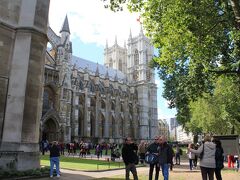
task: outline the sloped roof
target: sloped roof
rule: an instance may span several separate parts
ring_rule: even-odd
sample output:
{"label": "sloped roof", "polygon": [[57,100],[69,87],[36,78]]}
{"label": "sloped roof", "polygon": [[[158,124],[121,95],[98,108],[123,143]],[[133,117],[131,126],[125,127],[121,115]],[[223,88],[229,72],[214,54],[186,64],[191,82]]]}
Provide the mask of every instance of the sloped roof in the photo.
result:
{"label": "sloped roof", "polygon": [[82,69],[82,70],[86,68],[91,72],[95,74],[98,66],[99,75],[105,77],[105,76],[108,71],[109,78],[114,79],[117,72],[117,76],[119,80],[124,80],[126,79],[126,75],[120,71],[112,68],[107,68],[106,66],[84,59],[74,56],[72,56],[72,62],[73,66],[75,64],[77,69]]}

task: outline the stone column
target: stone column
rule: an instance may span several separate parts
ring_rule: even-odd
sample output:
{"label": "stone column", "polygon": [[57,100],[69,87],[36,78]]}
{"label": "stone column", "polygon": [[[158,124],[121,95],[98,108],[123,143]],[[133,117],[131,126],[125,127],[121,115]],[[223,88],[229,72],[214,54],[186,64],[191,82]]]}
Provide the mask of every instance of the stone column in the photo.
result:
{"label": "stone column", "polygon": [[98,90],[96,93],[96,101],[95,116],[95,128],[94,126],[95,130],[95,137],[99,137],[99,111],[101,106],[100,97],[100,93]]}
{"label": "stone column", "polygon": [[[5,118],[1,140],[0,155],[0,168],[7,169],[26,170],[40,167],[39,156],[39,126],[42,109],[41,107],[42,95],[45,53],[46,53],[47,37],[46,35],[48,18],[49,0],[44,1],[34,0],[25,0],[19,1],[9,0],[9,1],[0,1],[0,24],[4,24],[8,29],[15,29],[15,34],[13,42],[13,46],[11,46],[10,57],[12,58],[8,60],[9,72],[9,77],[8,94],[6,102]],[[9,45],[7,41],[5,45]]]}
{"label": "stone column", "polygon": [[138,127],[139,129],[138,124],[138,119],[137,108],[137,104],[135,103],[133,103],[133,126],[134,130],[133,128],[133,134],[135,139],[139,139],[138,132]]}
{"label": "stone column", "polygon": [[106,112],[105,117],[104,132],[104,138],[109,138],[109,118],[111,106],[110,101],[110,96],[108,93],[106,96],[106,110],[105,114]]}
{"label": "stone column", "polygon": [[83,137],[86,137],[84,138],[88,137],[88,129],[89,125],[88,123],[90,120],[89,108],[90,106],[90,98],[88,96],[87,88],[85,88],[85,106],[84,110],[85,109],[84,113],[84,117],[83,130]]}
{"label": "stone column", "polygon": [[72,120],[73,124],[72,122],[72,134],[73,132],[72,136],[74,136],[74,140],[77,141],[78,141],[79,137],[78,139],[78,130],[79,126],[78,122],[79,112],[79,96],[76,95],[76,92],[74,88],[73,97],[73,103],[72,112],[73,110],[72,114],[73,112]]}
{"label": "stone column", "polygon": [[78,124],[79,110],[79,96],[75,96],[74,100],[75,98],[75,106],[74,110],[75,108],[74,117],[74,128],[75,126],[74,131],[74,135],[77,139],[75,140],[78,140],[78,127],[79,129]]}
{"label": "stone column", "polygon": [[116,97],[116,102],[115,117],[115,125],[114,123],[115,129],[115,133],[114,131],[115,134],[115,138],[119,139],[120,137],[119,133],[120,119],[120,111],[121,105],[119,97]]}
{"label": "stone column", "polygon": [[152,122],[151,121],[152,126],[151,127],[151,137],[149,138],[153,139],[157,134],[158,136],[158,121],[157,106],[157,88],[155,84],[153,84],[150,90],[151,90],[151,100],[152,104],[150,105],[152,105],[151,110],[152,108],[151,112]]}
{"label": "stone column", "polygon": [[128,137],[130,135],[129,132],[130,123],[129,120],[130,122],[129,116],[129,112],[128,99],[129,98],[125,97],[124,108],[125,109],[124,114],[124,129],[123,127],[124,130],[123,137]]}
{"label": "stone column", "polygon": [[148,99],[148,87],[147,89],[146,85],[139,85],[138,88],[138,92],[139,108],[140,108],[139,115],[139,119],[140,123],[139,134],[140,132],[139,138],[142,139],[148,140],[150,138],[149,135],[149,103],[150,103]]}

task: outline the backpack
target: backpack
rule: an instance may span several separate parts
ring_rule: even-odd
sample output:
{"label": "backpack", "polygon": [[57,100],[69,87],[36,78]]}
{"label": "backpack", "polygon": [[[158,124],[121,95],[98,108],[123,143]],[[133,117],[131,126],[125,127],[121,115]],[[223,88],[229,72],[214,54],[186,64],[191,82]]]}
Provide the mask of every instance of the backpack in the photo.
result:
{"label": "backpack", "polygon": [[157,164],[158,163],[158,159],[159,159],[157,155],[156,154],[148,153],[150,154],[146,154],[145,158],[145,162],[148,164]]}

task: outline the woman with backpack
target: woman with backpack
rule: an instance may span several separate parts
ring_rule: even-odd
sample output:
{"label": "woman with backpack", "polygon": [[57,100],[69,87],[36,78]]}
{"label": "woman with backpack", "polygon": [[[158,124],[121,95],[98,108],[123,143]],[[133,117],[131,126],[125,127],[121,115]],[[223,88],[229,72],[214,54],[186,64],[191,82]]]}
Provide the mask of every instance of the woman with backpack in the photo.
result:
{"label": "woman with backpack", "polygon": [[216,143],[215,145],[212,141],[211,143],[211,137],[207,135],[204,139],[204,143],[196,150],[192,148],[191,149],[191,145],[189,145],[188,150],[191,152],[198,154],[200,154],[200,167],[202,176],[202,180],[208,180],[209,177],[209,180],[214,180],[214,173],[216,166],[215,156],[216,148]]}

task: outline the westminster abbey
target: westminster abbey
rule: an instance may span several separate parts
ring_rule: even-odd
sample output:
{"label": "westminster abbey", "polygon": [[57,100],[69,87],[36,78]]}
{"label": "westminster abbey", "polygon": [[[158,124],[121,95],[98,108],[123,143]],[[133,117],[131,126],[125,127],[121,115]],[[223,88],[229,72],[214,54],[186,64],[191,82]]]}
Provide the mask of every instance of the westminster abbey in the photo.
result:
{"label": "westminster abbey", "polygon": [[72,50],[72,44],[70,40],[70,30],[67,15],[58,36],[49,26],[47,36],[52,47],[47,49],[45,63],[44,84],[42,110],[42,115],[40,125],[40,138],[48,139],[49,141],[56,140],[63,142],[77,141],[82,140],[96,142],[110,142],[121,143],[124,137],[130,136],[139,141],[143,139],[148,140],[153,139],[158,132],[157,109],[157,87],[155,83],[154,70],[147,65],[153,56],[153,48],[150,43],[149,39],[145,37],[141,27],[139,34],[135,37],[130,33],[124,47],[119,46],[116,38],[114,45],[110,47],[107,42],[104,51],[104,65],[102,65],[74,56]]}

